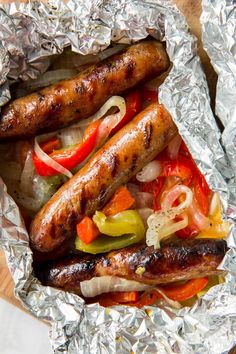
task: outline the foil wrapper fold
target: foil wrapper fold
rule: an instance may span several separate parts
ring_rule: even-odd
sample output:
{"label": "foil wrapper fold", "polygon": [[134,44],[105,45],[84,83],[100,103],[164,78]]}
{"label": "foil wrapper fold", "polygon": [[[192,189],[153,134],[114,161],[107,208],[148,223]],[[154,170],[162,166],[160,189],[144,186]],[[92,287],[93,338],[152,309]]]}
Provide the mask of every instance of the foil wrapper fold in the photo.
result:
{"label": "foil wrapper fold", "polygon": [[[75,52],[82,54],[96,54],[108,47],[112,43],[131,43],[151,35],[158,40],[165,41],[168,54],[173,65],[168,77],[160,88],[159,98],[169,111],[177,125],[198,166],[204,173],[212,189],[220,193],[224,208],[224,217],[236,222],[235,148],[236,120],[233,95],[236,91],[235,58],[235,0],[203,0],[203,42],[219,75],[216,108],[225,128],[222,134],[219,130],[210,107],[207,83],[197,53],[197,41],[189,32],[184,18],[169,1],[159,0],[104,0],[84,1],[70,0],[65,3],[61,0],[44,3],[37,1],[27,3],[4,5],[0,11],[0,106],[10,99],[9,83],[18,79],[27,80],[38,76],[47,69],[52,57],[61,53],[69,44]],[[196,353],[225,353],[234,345],[236,328],[236,268],[235,264],[236,250],[236,230],[233,226],[229,241],[230,249],[221,266],[229,272],[225,283],[212,288],[191,308],[183,308],[179,310],[152,307],[141,309],[120,306],[105,309],[97,304],[85,305],[83,300],[76,295],[41,285],[33,275],[31,252],[28,243],[28,236],[17,207],[0,181],[0,245],[4,249],[15,284],[15,294],[32,314],[51,323],[50,336],[55,353],[177,353],[185,354]]]}

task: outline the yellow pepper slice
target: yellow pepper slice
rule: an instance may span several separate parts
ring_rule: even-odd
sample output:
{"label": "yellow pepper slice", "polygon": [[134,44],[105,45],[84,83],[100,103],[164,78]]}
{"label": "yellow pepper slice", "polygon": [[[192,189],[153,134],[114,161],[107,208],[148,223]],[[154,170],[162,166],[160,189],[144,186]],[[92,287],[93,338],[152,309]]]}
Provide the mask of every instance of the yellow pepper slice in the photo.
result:
{"label": "yellow pepper slice", "polygon": [[139,239],[143,238],[145,231],[144,225],[142,220],[138,212],[134,210],[127,210],[117,214],[113,216],[107,217],[103,212],[97,211],[93,217],[93,220],[96,225],[101,233],[111,237],[115,237],[120,236],[126,234],[136,234]]}
{"label": "yellow pepper slice", "polygon": [[229,222],[222,219],[221,208],[221,202],[218,193],[214,196],[216,199],[216,207],[213,213],[210,212],[208,217],[209,217],[211,223],[209,228],[202,231],[197,235],[197,238],[226,238],[228,235],[232,226],[233,225]]}
{"label": "yellow pepper slice", "polygon": [[138,212],[134,210],[127,210],[110,217],[106,217],[104,213],[98,211],[94,214],[93,220],[100,232],[105,235],[95,240],[89,244],[86,244],[77,237],[75,243],[76,249],[84,252],[89,253],[95,254],[108,252],[115,249],[119,249],[139,242],[145,238],[145,228],[142,220]]}

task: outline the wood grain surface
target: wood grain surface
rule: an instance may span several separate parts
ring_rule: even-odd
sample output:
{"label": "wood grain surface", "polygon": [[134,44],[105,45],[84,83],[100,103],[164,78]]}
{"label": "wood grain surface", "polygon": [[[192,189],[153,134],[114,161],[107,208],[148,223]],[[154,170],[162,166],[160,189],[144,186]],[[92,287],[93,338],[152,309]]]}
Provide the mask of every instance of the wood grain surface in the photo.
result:
{"label": "wood grain surface", "polygon": [[17,300],[14,294],[14,283],[11,276],[10,272],[7,266],[5,257],[4,253],[1,249],[0,252],[0,297],[8,301],[14,305],[22,309],[23,309],[23,307],[18,299]]}

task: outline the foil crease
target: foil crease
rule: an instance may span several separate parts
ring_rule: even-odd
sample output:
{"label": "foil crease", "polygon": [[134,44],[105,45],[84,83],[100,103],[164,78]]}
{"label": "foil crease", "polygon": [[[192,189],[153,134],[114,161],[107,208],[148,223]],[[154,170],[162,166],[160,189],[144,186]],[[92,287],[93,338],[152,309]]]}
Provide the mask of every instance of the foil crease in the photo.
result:
{"label": "foil crease", "polygon": [[[71,45],[73,50],[81,54],[95,54],[109,46],[110,42],[123,43],[130,43],[144,38],[149,34],[158,39],[166,42],[167,51],[173,64],[171,71],[160,89],[160,100],[170,112],[199,167],[205,174],[208,182],[215,191],[220,191],[226,217],[236,222],[236,195],[234,162],[235,146],[226,139],[226,130],[233,120],[233,114],[227,99],[229,90],[236,85],[235,77],[225,64],[225,53],[221,58],[213,47],[223,49],[229,59],[235,52],[235,43],[230,35],[222,35],[226,30],[230,34],[235,25],[230,19],[235,15],[234,1],[214,0],[203,0],[203,39],[213,63],[222,70],[222,87],[218,81],[217,112],[226,127],[222,135],[218,128],[210,108],[208,90],[205,78],[197,52],[197,41],[189,32],[184,18],[172,4],[165,0],[102,0],[86,1],[70,0],[66,3],[60,0],[43,3],[39,1],[2,6],[0,13],[0,54],[1,92],[5,92],[5,101],[9,98],[8,83],[19,78],[23,80],[34,78],[47,69],[52,55],[60,54],[65,46]],[[178,311],[169,309],[149,307],[141,310],[122,306],[105,309],[96,304],[86,306],[82,299],[73,294],[42,286],[33,275],[31,251],[28,245],[28,236],[17,207],[0,179],[0,245],[4,249],[15,284],[15,294],[32,314],[51,323],[50,336],[55,353],[149,353],[203,353],[225,353],[234,345],[236,329],[236,288],[235,243],[236,229],[233,227],[229,241],[230,249],[221,266],[229,271],[226,282],[210,289],[192,308],[184,308]],[[214,31],[206,29],[209,25],[214,26]],[[219,25],[223,18],[224,26]],[[204,22],[204,15],[208,20]]]}

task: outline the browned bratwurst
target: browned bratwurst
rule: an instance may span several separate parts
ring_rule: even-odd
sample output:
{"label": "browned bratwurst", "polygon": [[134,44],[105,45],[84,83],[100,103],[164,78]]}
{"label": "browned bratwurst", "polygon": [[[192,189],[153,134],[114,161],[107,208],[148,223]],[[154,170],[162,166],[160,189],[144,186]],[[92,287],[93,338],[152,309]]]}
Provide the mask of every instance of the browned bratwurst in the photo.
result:
{"label": "browned bratwurst", "polygon": [[[96,255],[77,255],[69,256],[63,260],[53,262],[46,265],[40,265],[37,275],[44,285],[48,285],[60,288],[80,294],[80,282],[94,277],[108,275],[116,276],[149,284],[163,284],[182,280],[186,280],[223,273],[216,269],[222,260],[227,250],[226,241],[218,239],[191,239],[189,240],[174,241],[163,244],[161,248],[156,250],[152,247],[144,245],[136,245],[110,252],[111,253]],[[144,272],[140,274],[137,270],[141,266]]]}
{"label": "browned bratwurst", "polygon": [[169,65],[169,60],[162,44],[155,41],[146,41],[133,45],[121,53],[115,55],[97,64],[90,67],[71,79],[65,80],[51,86],[40,91],[14,101],[4,108],[0,117],[0,140],[12,138],[20,138],[29,137],[44,132],[48,132],[69,124],[76,120],[87,118],[98,110],[107,99],[113,95],[120,94],[137,85],[166,71]]}
{"label": "browned bratwurst", "polygon": [[47,252],[51,251],[61,244],[66,239],[74,235],[76,230],[76,225],[83,215],[91,215],[97,210],[101,209],[119,186],[125,183],[160,152],[164,149],[177,132],[177,128],[174,123],[170,115],[163,106],[157,103],[153,103],[140,113],[128,124],[116,134],[95,154],[83,168],[66,183],[64,184],[36,216],[32,224],[31,233],[31,242],[33,247],[39,251],[43,252]]}

